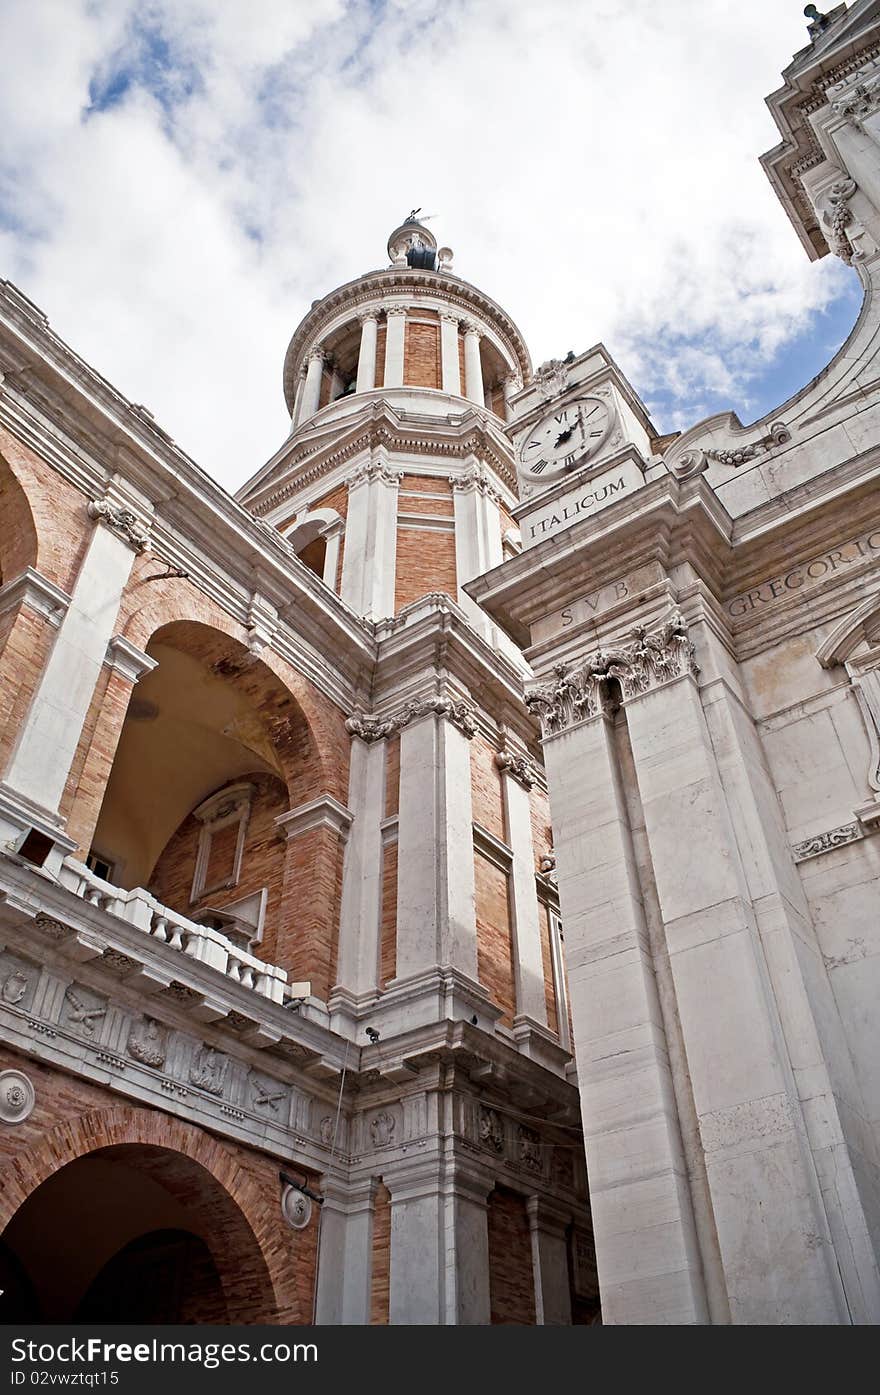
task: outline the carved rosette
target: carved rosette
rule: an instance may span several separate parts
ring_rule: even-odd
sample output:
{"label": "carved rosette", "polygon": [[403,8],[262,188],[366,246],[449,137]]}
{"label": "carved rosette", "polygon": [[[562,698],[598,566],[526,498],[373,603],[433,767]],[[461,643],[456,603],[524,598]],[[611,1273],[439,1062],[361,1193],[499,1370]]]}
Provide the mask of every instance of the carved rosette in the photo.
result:
{"label": "carved rosette", "polygon": [[695,675],[699,672],[695,659],[695,649],[687,634],[686,624],[680,612],[676,611],[659,627],[651,632],[642,624],[633,628],[631,643],[618,649],[597,651],[573,668],[561,663],[554,668],[555,680],[551,683],[535,687],[526,694],[526,702],[531,711],[540,717],[545,735],[551,735],[601,713],[606,699],[603,686],[610,678],[618,681],[625,701],[688,673]]}
{"label": "carved rosette", "polygon": [[495,754],[495,764],[504,773],[508,774],[522,785],[525,790],[530,790],[535,782],[536,774],[534,765],[526,754],[508,748],[504,748]]}
{"label": "carved rosette", "polygon": [[298,1230],[304,1229],[309,1223],[312,1213],[312,1200],[303,1190],[287,1183],[282,1191],[281,1206],[282,1216],[287,1224],[292,1228]]}
{"label": "carved rosette", "polygon": [[409,701],[399,713],[385,718],[357,711],[348,718],[345,725],[350,735],[357,736],[367,744],[393,736],[411,722],[431,713],[444,718],[449,721],[469,739],[475,735],[478,728],[473,709],[463,701],[457,701],[447,697],[433,697],[433,698]]}
{"label": "carved rosette", "polygon": [[34,1107],[35,1101],[35,1090],[30,1080],[23,1072],[16,1070],[7,1070],[0,1073],[0,1121],[9,1125],[20,1124],[28,1118]]}
{"label": "carved rosette", "polygon": [[105,499],[90,501],[87,507],[88,517],[95,521],[100,521],[117,533],[139,553],[149,549],[149,536],[140,525],[136,516],[132,511],[114,505]]}

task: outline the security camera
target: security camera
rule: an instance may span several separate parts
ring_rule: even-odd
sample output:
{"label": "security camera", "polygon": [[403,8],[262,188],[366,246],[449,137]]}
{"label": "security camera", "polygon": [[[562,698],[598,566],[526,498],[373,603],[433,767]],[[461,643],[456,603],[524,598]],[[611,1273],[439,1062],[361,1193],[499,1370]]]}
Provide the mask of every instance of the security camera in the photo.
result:
{"label": "security camera", "polygon": [[372,1044],[376,1044],[380,1037],[379,1031],[371,1027],[367,1027],[365,1030],[369,1039]]}

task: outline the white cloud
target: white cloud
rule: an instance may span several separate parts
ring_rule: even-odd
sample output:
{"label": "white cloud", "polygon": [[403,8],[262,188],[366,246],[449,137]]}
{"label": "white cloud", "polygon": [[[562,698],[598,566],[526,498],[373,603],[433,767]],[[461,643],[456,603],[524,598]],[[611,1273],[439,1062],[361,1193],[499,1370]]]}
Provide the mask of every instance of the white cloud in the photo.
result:
{"label": "white cloud", "polygon": [[809,264],[756,159],[778,137],[763,103],[793,51],[807,39],[791,0],[663,0],[543,0],[540,5],[498,0],[356,0],[143,0],[13,0],[4,23],[9,52],[17,54],[0,89],[0,124],[8,151],[0,180],[0,269],[45,309],[58,332],[134,401],[142,401],[205,468],[233,488],[264,461],[286,433],[280,372],[286,343],[312,299],[383,261],[389,228],[415,203],[438,215],[433,227],[456,251],[456,270],[503,303],[522,328],[536,361],[604,339],[645,395],[661,391],[678,399],[677,424],[697,418],[708,392],[746,401],[751,381],[843,284],[840,264]]}

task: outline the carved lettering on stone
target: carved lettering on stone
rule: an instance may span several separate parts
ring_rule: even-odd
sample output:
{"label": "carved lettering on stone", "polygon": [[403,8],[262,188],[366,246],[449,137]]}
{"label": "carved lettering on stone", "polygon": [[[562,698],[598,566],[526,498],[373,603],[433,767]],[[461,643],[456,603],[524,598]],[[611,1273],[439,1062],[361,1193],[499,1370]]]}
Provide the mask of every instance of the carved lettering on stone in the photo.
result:
{"label": "carved lettering on stone", "polygon": [[213,1046],[203,1045],[197,1051],[190,1066],[189,1075],[190,1083],[216,1096],[222,1096],[229,1065],[229,1058],[218,1052]]}
{"label": "carved lettering on stone", "polygon": [[127,1044],[127,1052],[134,1059],[147,1066],[154,1068],[162,1068],[165,1064],[167,1045],[165,1031],[157,1021],[147,1018],[143,1022],[135,1024],[130,1031]]}
{"label": "carved lettering on stone", "polygon": [[374,1148],[386,1147],[391,1141],[396,1127],[396,1122],[393,1116],[384,1111],[373,1118],[369,1127]]}

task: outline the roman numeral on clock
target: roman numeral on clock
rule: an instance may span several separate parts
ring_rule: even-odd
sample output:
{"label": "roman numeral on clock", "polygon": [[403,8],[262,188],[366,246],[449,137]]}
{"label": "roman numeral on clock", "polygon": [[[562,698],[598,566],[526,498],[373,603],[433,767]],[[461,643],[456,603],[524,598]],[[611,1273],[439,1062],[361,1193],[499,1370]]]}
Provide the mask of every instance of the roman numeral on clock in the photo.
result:
{"label": "roman numeral on clock", "polygon": [[539,474],[547,467],[548,461],[544,459],[540,460],[530,467],[531,473]]}

